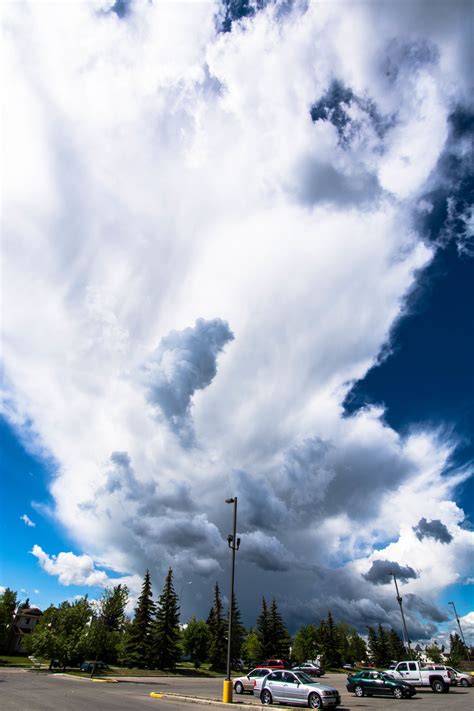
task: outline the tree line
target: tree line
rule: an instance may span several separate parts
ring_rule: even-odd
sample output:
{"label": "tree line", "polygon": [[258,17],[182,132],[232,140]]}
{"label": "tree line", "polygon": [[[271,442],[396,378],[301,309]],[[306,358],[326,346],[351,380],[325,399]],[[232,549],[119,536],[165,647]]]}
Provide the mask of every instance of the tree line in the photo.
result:
{"label": "tree line", "polygon": [[[129,618],[125,611],[130,598],[127,587],[120,584],[104,591],[100,601],[92,601],[86,596],[72,602],[66,601],[45,610],[34,630],[24,639],[28,652],[36,656],[58,661],[63,667],[76,666],[86,659],[135,668],[173,670],[184,655],[197,668],[207,662],[213,671],[222,671],[226,668],[228,625],[228,611],[224,607],[218,583],[214,587],[211,607],[206,620],[191,618],[186,625],[180,625],[180,607],[173,580],[173,570],[169,568],[161,594],[154,602],[150,573],[146,571],[133,616]],[[269,658],[290,659],[296,663],[318,658],[327,668],[336,668],[347,662],[356,664],[372,660],[376,666],[386,667],[391,661],[408,658],[403,643],[396,630],[368,627],[367,643],[349,624],[335,622],[330,611],[325,619],[302,627],[291,637],[274,598],[270,601],[263,597],[255,626],[248,629],[242,624],[240,611],[235,596],[232,602],[232,616],[231,661],[243,660],[247,667]],[[0,596],[0,653],[7,652],[11,641],[14,613],[18,606],[16,593],[8,588]],[[466,654],[458,642],[457,635],[451,635],[453,659]]]}

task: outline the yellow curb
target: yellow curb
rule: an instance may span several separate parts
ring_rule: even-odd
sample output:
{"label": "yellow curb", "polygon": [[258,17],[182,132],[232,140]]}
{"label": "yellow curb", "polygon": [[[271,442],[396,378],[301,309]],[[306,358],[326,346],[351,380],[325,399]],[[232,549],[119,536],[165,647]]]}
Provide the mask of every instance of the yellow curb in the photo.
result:
{"label": "yellow curb", "polygon": [[[162,693],[150,692],[149,696],[155,698],[163,698],[179,700],[189,703],[201,704],[202,705],[224,706],[228,707],[229,704],[222,701],[200,697],[196,697],[188,696],[172,692],[166,692]],[[232,701],[233,706],[255,707],[251,702],[241,701]],[[279,706],[279,710],[284,711],[294,711],[294,707]]]}
{"label": "yellow curb", "polygon": [[97,683],[118,683],[118,680],[116,679],[96,679],[92,678],[91,681]]}
{"label": "yellow curb", "polygon": [[151,692],[149,695],[154,698],[163,698],[163,694],[154,692]]}

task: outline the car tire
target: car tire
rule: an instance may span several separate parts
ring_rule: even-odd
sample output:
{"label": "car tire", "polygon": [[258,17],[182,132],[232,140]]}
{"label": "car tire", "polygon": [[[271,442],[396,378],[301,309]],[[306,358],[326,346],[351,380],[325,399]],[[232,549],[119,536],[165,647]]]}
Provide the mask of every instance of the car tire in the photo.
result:
{"label": "car tire", "polygon": [[361,697],[363,697],[365,693],[363,687],[359,685],[357,685],[354,690],[355,695],[360,698]]}
{"label": "car tire", "polygon": [[397,699],[402,699],[403,697],[403,692],[401,688],[397,687],[396,686],[393,690],[393,696]]}
{"label": "car tire", "polygon": [[308,699],[308,704],[310,708],[319,709],[323,707],[322,700],[320,696],[316,693],[311,693]]}
{"label": "car tire", "polygon": [[460,684],[464,687],[468,687],[469,685],[468,680],[466,679],[461,679]]}
{"label": "car tire", "polygon": [[262,705],[271,705],[273,701],[271,693],[266,689],[261,692],[260,698]]}
{"label": "car tire", "polygon": [[234,689],[236,693],[237,694],[243,694],[244,692],[244,688],[241,682],[236,682],[235,686],[234,684]]}
{"label": "car tire", "polygon": [[436,678],[431,684],[432,691],[435,693],[443,693],[445,684],[441,680],[437,679]]}

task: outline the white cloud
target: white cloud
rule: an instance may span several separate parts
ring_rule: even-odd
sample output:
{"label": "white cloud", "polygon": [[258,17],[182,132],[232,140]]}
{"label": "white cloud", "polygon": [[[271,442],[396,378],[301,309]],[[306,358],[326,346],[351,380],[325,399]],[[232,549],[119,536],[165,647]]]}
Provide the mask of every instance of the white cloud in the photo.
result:
{"label": "white cloud", "polygon": [[34,527],[37,525],[25,514],[24,514],[19,518],[29,527]]}
{"label": "white cloud", "polygon": [[[6,112],[4,354],[9,419],[20,429],[28,422],[37,436],[34,445],[52,454],[59,467],[51,487],[56,517],[86,554],[49,556],[38,545],[32,549],[44,570],[64,583],[105,586],[114,581],[94,564],[141,577],[147,565],[157,577],[171,564],[179,576],[197,575],[195,603],[206,613],[208,577],[221,575],[227,562],[225,540],[229,522],[223,499],[238,488],[240,521],[253,581],[245,608],[253,614],[255,597],[264,586],[261,562],[285,566],[273,589],[282,595],[295,580],[289,563],[302,559],[317,567],[326,605],[333,565],[345,567],[349,591],[333,599],[338,609],[366,620],[370,607],[392,610],[383,590],[374,591],[361,577],[379,557],[421,571],[407,586],[414,594],[438,590],[466,575],[471,533],[460,527],[464,516],[452,499],[463,474],[443,475],[453,444],[428,431],[402,437],[385,424],[382,409],[374,408],[344,419],[341,404],[353,380],[363,376],[379,356],[418,272],[433,256],[413,227],[412,211],[444,148],[452,105],[465,95],[464,34],[458,43],[458,5],[429,14],[426,27],[413,3],[378,13],[370,3],[315,3],[280,16],[271,6],[231,33],[216,35],[213,3],[136,3],[128,20],[96,13],[97,4],[10,3],[5,14],[8,106]],[[334,120],[311,121],[310,107],[327,92],[335,78],[361,99],[347,105],[349,143],[343,146]],[[454,539],[444,546],[432,539],[418,540],[412,530],[422,518],[442,521]],[[144,364],[156,366],[160,380],[173,383],[174,410],[162,393],[150,403],[150,386],[143,382]],[[203,353],[189,335],[197,322],[217,325],[221,336]],[[302,586],[317,603],[318,585],[298,569]],[[393,122],[381,132],[367,105]],[[427,40],[420,49],[411,45],[415,31]],[[396,63],[397,77],[385,70]]]}

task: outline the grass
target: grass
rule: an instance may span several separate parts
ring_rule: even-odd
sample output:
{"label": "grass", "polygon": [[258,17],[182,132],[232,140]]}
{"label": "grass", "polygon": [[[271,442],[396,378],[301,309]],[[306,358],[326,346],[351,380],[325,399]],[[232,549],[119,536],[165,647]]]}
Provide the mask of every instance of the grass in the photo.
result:
{"label": "grass", "polygon": [[26,656],[16,655],[12,656],[6,655],[0,655],[0,666],[19,667],[28,667],[32,666],[32,661]]}
{"label": "grass", "polygon": [[[120,667],[111,666],[107,669],[98,670],[93,677],[113,677],[117,678],[124,677],[152,677],[175,676],[182,676],[206,678],[218,678],[223,676],[223,672],[215,672],[210,670],[208,665],[203,665],[197,671],[191,663],[182,663],[177,665],[176,669],[172,672],[167,670],[151,669],[143,669]],[[90,672],[82,672],[76,669],[68,669],[66,673],[84,677],[90,677]]]}

